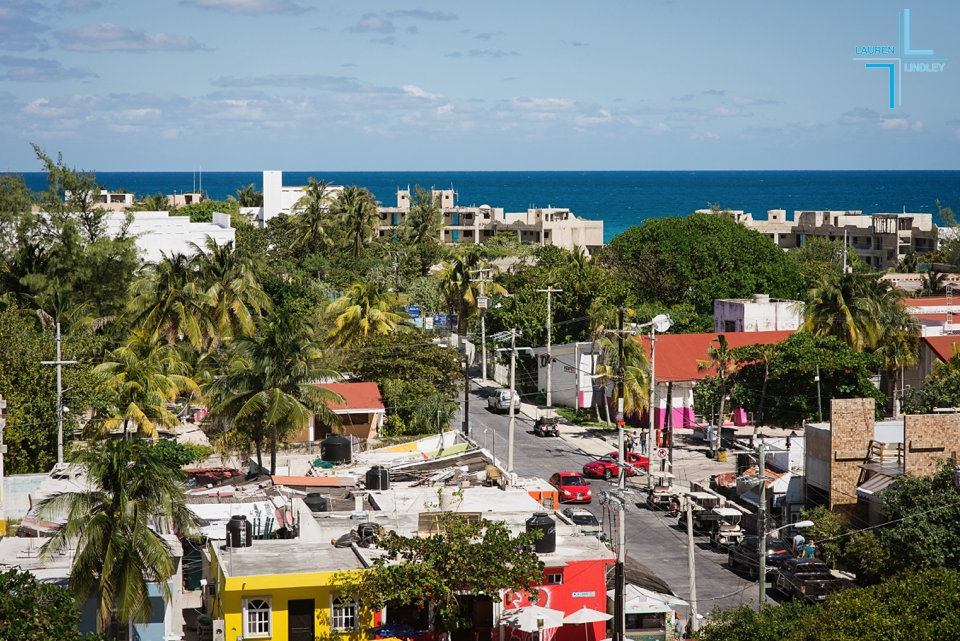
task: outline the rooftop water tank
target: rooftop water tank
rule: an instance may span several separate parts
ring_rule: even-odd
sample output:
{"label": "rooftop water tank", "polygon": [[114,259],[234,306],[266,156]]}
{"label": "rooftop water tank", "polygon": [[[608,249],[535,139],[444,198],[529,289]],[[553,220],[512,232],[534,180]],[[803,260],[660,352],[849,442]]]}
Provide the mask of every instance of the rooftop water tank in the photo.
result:
{"label": "rooftop water tank", "polygon": [[531,518],[526,521],[526,532],[537,530],[542,532],[541,538],[535,543],[535,551],[539,554],[548,554],[556,551],[556,528],[555,521],[546,513],[535,513]]}
{"label": "rooftop water tank", "polygon": [[350,439],[338,434],[332,434],[321,442],[321,460],[336,464],[347,464],[351,463],[352,457],[352,447]]}
{"label": "rooftop water tank", "polygon": [[312,512],[324,512],[328,511],[328,498],[320,493],[308,493],[304,500],[304,502]]}
{"label": "rooftop water tank", "polygon": [[366,490],[388,490],[390,481],[389,478],[389,471],[384,467],[377,465],[368,470],[365,477]]}
{"label": "rooftop water tank", "polygon": [[247,519],[245,515],[233,515],[226,525],[226,546],[230,548],[239,548],[252,546],[253,534],[252,524]]}

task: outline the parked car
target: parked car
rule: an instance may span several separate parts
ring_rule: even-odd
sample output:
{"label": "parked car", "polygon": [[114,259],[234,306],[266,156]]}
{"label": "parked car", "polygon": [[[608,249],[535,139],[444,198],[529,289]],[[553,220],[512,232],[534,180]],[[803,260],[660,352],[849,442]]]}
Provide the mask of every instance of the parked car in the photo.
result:
{"label": "parked car", "polygon": [[[619,475],[619,461],[618,452],[611,452],[594,461],[586,463],[583,467],[583,475],[592,478],[603,478],[608,480]],[[639,468],[646,470],[650,467],[648,457],[631,452],[627,452],[625,456],[627,463],[626,472],[627,476],[632,476],[636,475]]]}
{"label": "parked car", "polygon": [[821,559],[801,558],[793,558],[783,561],[778,570],[778,574],[774,582],[774,587],[782,593],[792,599],[808,600],[813,602],[825,600],[828,594],[841,588],[843,583],[831,574],[828,566]]}
{"label": "parked car", "polygon": [[511,399],[513,401],[514,409],[518,410],[520,406],[520,400],[519,395],[513,395],[510,389],[501,389],[493,392],[487,398],[488,409],[494,411],[509,411]]}
{"label": "parked car", "polygon": [[564,471],[553,474],[549,479],[549,483],[558,489],[561,503],[590,503],[592,500],[592,492],[587,482],[582,475],[575,472]]}
{"label": "parked car", "polygon": [[[751,580],[756,579],[759,572],[759,539],[755,536],[745,536],[739,544],[730,547],[728,553],[728,566],[733,569],[746,569]],[[793,556],[786,542],[773,538],[768,538],[766,545],[766,573],[771,574],[776,572],[780,564]]]}
{"label": "parked car", "polygon": [[599,536],[601,529],[600,524],[595,515],[583,508],[577,508],[572,507],[563,509],[563,514],[575,524],[579,526],[581,531],[585,534]]}

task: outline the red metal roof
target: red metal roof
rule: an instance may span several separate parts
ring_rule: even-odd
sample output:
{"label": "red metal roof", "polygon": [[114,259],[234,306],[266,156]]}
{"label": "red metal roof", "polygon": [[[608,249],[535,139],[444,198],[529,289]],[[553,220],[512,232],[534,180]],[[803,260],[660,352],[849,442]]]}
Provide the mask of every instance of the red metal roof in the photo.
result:
{"label": "red metal roof", "polygon": [[922,338],[941,360],[946,361],[950,359],[953,355],[953,344],[957,343],[960,348],[960,336],[930,336]]}
{"label": "red metal roof", "polygon": [[946,296],[928,296],[924,297],[908,298],[903,301],[904,305],[908,307],[942,307],[946,306]]}
{"label": "red metal roof", "polygon": [[[716,375],[715,368],[699,372],[697,360],[708,360],[707,350],[720,334],[716,333],[703,333],[701,334],[666,334],[657,337],[655,360],[655,377],[658,382],[677,382],[702,380],[708,375]],[[789,337],[796,332],[790,330],[769,332],[733,332],[723,333],[729,346],[733,348],[761,344],[775,344]],[[642,342],[649,357],[649,340],[644,338]]]}
{"label": "red metal roof", "polygon": [[275,475],[270,477],[275,485],[310,487],[342,487],[342,482],[338,477],[332,476],[312,477],[314,476],[283,476]]}
{"label": "red metal roof", "polygon": [[352,383],[329,383],[321,386],[342,396],[347,401],[345,405],[330,404],[330,409],[337,411],[351,410],[358,411],[385,410],[377,383],[371,382],[354,382]]}

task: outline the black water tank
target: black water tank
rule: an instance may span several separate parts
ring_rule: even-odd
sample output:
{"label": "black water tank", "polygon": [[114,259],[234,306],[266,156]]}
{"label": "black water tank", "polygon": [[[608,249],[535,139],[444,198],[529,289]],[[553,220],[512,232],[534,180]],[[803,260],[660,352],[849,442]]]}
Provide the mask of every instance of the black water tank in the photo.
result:
{"label": "black water tank", "polygon": [[312,512],[324,512],[328,511],[328,498],[322,494],[316,493],[308,493],[304,500],[305,503]]}
{"label": "black water tank", "polygon": [[227,537],[226,546],[234,548],[247,547],[252,546],[252,523],[248,522],[245,515],[233,515],[226,525],[226,535]]}
{"label": "black water tank", "polygon": [[367,490],[389,490],[389,472],[385,467],[379,466],[374,466],[367,471],[365,484]]}
{"label": "black water tank", "polygon": [[541,538],[535,543],[535,551],[539,554],[546,554],[556,552],[556,530],[555,521],[546,513],[535,513],[531,518],[526,521],[526,531],[540,530],[542,534]]}
{"label": "black water tank", "polygon": [[350,439],[338,434],[332,434],[321,442],[321,460],[336,464],[347,464],[351,463],[352,457],[352,447]]}

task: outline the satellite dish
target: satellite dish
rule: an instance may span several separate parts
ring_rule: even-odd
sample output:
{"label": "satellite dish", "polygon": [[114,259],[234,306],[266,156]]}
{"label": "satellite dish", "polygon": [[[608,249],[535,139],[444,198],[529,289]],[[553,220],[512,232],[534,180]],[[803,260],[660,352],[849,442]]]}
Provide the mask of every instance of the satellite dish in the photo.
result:
{"label": "satellite dish", "polygon": [[673,323],[671,318],[665,314],[661,314],[653,318],[652,322],[656,331],[662,333],[670,329]]}

